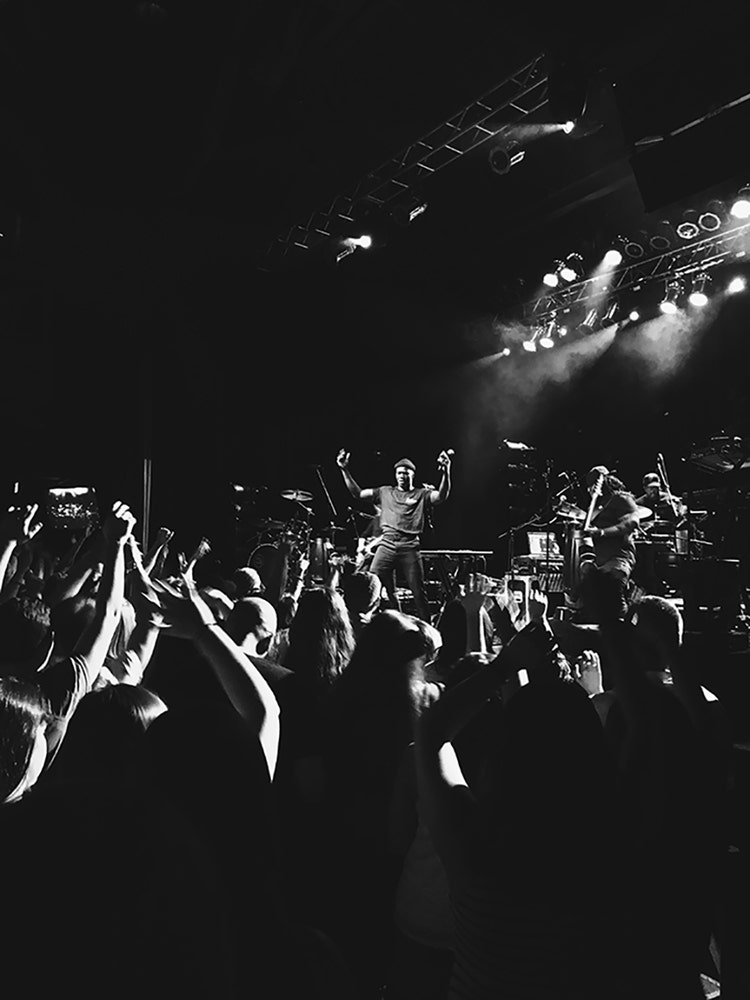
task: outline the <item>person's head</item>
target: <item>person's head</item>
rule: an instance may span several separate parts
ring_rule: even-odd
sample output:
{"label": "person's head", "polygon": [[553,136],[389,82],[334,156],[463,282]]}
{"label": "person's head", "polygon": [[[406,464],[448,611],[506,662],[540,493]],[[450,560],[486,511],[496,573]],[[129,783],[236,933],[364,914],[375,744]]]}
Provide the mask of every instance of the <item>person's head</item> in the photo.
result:
{"label": "person's head", "polygon": [[263,598],[249,596],[240,599],[235,602],[231,612],[226,620],[225,627],[227,633],[234,642],[241,646],[248,646],[248,641],[256,647],[260,644],[272,638],[277,628],[277,614],[272,604]]}
{"label": "person's head", "polygon": [[235,586],[235,597],[240,598],[263,593],[265,589],[259,571],[255,568],[247,566],[238,568],[234,573],[232,577],[232,581]]}
{"label": "person's head", "polygon": [[380,604],[382,593],[382,584],[378,576],[369,572],[358,572],[345,577],[343,581],[344,599],[352,619],[360,621],[368,620],[377,610]]}
{"label": "person's head", "polygon": [[414,462],[408,458],[401,458],[394,465],[394,471],[397,487],[402,490],[409,490],[413,488],[416,469]]}
{"label": "person's head", "polygon": [[303,592],[299,599],[297,611],[289,629],[289,649],[285,665],[316,683],[329,687],[346,668],[354,648],[354,636],[348,610],[342,596],[332,588],[316,587]]}
{"label": "person's head", "polygon": [[45,732],[47,720],[46,707],[37,687],[11,677],[0,678],[0,804],[18,800],[37,781],[45,763],[47,751]]}
{"label": "person's head", "polygon": [[620,479],[610,472],[606,466],[593,466],[586,475],[586,485],[590,494],[594,493],[597,483],[601,482],[601,496],[608,497],[615,493],[626,492],[626,488]]}
{"label": "person's head", "polygon": [[671,660],[677,653],[682,643],[683,631],[683,618],[677,607],[665,598],[655,595],[648,595],[643,597],[631,607],[629,618],[634,627],[646,668],[655,671],[659,671],[667,669]]}
{"label": "person's head", "polygon": [[91,692],[82,699],[69,723],[64,741],[50,771],[53,784],[65,784],[71,782],[107,782],[122,778],[127,767],[134,762],[134,756],[145,732],[154,720],[167,711],[167,705],[158,695],[144,687],[126,684],[114,684]]}
{"label": "person's head", "polygon": [[647,473],[643,478],[642,483],[645,494],[650,497],[657,497],[661,491],[661,483],[659,475],[656,473]]}
{"label": "person's head", "polygon": [[0,675],[20,677],[25,677],[38,669],[39,652],[45,644],[49,631],[49,610],[45,604],[37,599],[17,598],[0,605]]}
{"label": "person's head", "polygon": [[296,597],[290,593],[284,593],[279,599],[277,604],[278,630],[289,628],[296,613],[298,601]]}

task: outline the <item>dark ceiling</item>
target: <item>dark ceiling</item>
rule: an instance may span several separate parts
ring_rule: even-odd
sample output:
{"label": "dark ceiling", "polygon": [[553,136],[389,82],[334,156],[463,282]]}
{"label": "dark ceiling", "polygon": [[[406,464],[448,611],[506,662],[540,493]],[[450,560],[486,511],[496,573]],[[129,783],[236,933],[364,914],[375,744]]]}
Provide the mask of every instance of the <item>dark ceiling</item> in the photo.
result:
{"label": "dark ceiling", "polygon": [[[506,6],[474,0],[283,0],[184,2],[9,0],[0,2],[1,298],[6,354],[8,453],[15,467],[82,469],[105,453],[110,465],[135,470],[145,447],[183,484],[198,464],[210,475],[281,479],[330,456],[341,442],[374,457],[407,448],[426,457],[450,440],[484,460],[507,431],[536,435],[557,461],[582,462],[606,449],[631,449],[634,467],[660,446],[681,451],[688,439],[742,416],[742,399],[728,415],[717,408],[702,427],[648,429],[676,400],[644,395],[638,377],[619,379],[628,397],[612,404],[600,374],[583,387],[540,387],[524,422],[493,416],[492,387],[474,368],[494,350],[491,317],[510,315],[532,294],[549,262],[571,250],[595,254],[617,233],[636,232],[703,199],[709,190],[735,191],[750,164],[741,128],[716,156],[667,157],[673,192],[658,178],[664,164],[640,168],[630,158],[634,138],[683,125],[744,92],[746,21],[734,4],[712,4],[709,25],[672,4]],[[435,174],[423,188],[430,209],[409,228],[392,233],[388,245],[330,267],[321,253],[292,254],[282,267],[268,269],[265,251],[272,239],[541,52],[551,67],[571,67],[591,82],[589,116],[596,126],[569,137],[557,132],[528,144],[524,162],[502,177],[490,171],[484,146]],[[594,400],[607,418],[593,420],[581,400]]]}

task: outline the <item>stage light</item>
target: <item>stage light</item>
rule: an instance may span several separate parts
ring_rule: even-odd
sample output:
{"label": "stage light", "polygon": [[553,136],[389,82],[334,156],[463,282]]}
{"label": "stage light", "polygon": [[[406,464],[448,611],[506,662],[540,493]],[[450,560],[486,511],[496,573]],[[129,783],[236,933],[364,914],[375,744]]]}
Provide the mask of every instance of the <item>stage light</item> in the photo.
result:
{"label": "stage light", "polygon": [[691,240],[698,236],[700,232],[699,226],[695,223],[691,221],[683,221],[676,227],[676,231],[682,240]]}
{"label": "stage light", "polygon": [[618,310],[618,304],[616,299],[609,304],[602,317],[602,323],[605,325],[612,322]]}
{"label": "stage light", "polygon": [[[489,151],[488,158],[489,165],[494,172],[499,175],[504,175],[508,173],[512,167],[521,162],[525,156],[525,150],[517,150],[517,144],[512,144],[509,146],[499,145],[494,147]],[[517,152],[511,152],[515,148]]]}
{"label": "stage light", "polygon": [[559,337],[563,337],[567,335],[567,328],[564,326],[562,326],[558,328],[558,335]]}
{"label": "stage light", "polygon": [[742,220],[750,218],[750,187],[745,186],[739,190],[737,198],[731,208],[731,215],[736,218]]}
{"label": "stage light", "polygon": [[622,253],[616,249],[610,249],[605,254],[603,260],[603,265],[607,268],[613,268],[618,266],[622,261]]}
{"label": "stage light", "polygon": [[564,122],[561,126],[562,131],[566,134],[570,134],[573,130],[575,126],[575,122],[570,120]]}
{"label": "stage light", "polygon": [[372,237],[367,234],[360,235],[362,236],[351,238],[346,241],[352,246],[366,249],[372,247]]}
{"label": "stage light", "polygon": [[533,339],[531,340],[523,341],[522,344],[523,349],[529,352],[536,352],[536,343]]}
{"label": "stage light", "polygon": [[560,277],[567,282],[574,282],[579,276],[579,268],[582,261],[581,255],[577,253],[571,253],[565,260],[564,264],[559,270]]}
{"label": "stage light", "polygon": [[501,353],[501,356],[504,357],[510,356],[511,352],[511,351],[509,347],[505,347]]}
{"label": "stage light", "polygon": [[580,327],[590,331],[594,326],[597,320],[598,310],[594,307],[589,310],[586,316],[580,325]]}
{"label": "stage light", "polygon": [[736,294],[745,290],[746,286],[746,282],[744,278],[739,275],[731,280],[727,287],[727,293],[732,294]]}
{"label": "stage light", "polygon": [[644,246],[633,239],[626,239],[623,243],[623,250],[627,256],[633,259],[637,259],[643,257],[645,253]]}
{"label": "stage light", "polygon": [[559,279],[557,273],[547,272],[543,277],[542,282],[548,287],[553,288],[557,287],[559,283]]}
{"label": "stage light", "polygon": [[554,340],[546,334],[540,338],[539,343],[540,346],[546,349],[554,348]]}
{"label": "stage light", "polygon": [[390,214],[396,224],[406,227],[427,210],[428,205],[415,197],[403,203],[396,205],[392,208]]}
{"label": "stage light", "polygon": [[700,228],[707,232],[715,232],[721,227],[721,218],[714,211],[707,211],[698,216],[698,224]]}
{"label": "stage light", "polygon": [[688,300],[691,305],[701,308],[708,304],[708,297],[706,293],[706,289],[709,283],[709,276],[704,273],[697,275],[693,282],[691,292]]}
{"label": "stage light", "polygon": [[632,322],[636,322],[639,320],[640,316],[639,312],[636,310],[632,310],[629,314],[628,318]]}
{"label": "stage light", "polygon": [[664,299],[660,302],[659,307],[662,313],[667,314],[674,314],[678,312],[678,307],[677,303],[681,290],[679,283],[673,282],[667,285]]}

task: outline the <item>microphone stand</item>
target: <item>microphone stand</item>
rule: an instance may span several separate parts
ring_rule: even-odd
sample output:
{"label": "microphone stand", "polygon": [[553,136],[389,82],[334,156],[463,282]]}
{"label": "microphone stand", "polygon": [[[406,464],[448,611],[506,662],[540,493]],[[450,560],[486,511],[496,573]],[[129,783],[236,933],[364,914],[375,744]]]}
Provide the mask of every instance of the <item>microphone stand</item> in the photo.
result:
{"label": "microphone stand", "polygon": [[316,473],[321,485],[324,495],[333,514],[334,520],[338,520],[339,516],[336,508],[332,500],[321,472],[320,466],[316,466]]}

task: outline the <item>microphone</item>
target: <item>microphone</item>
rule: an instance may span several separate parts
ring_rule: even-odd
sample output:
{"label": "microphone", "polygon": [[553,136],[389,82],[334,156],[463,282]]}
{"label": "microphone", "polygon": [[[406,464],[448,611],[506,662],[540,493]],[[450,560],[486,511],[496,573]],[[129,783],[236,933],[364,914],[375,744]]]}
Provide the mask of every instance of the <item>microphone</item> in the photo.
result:
{"label": "microphone", "polygon": [[454,457],[455,453],[454,449],[450,448],[449,448],[445,450],[445,454],[446,454],[450,457]]}

